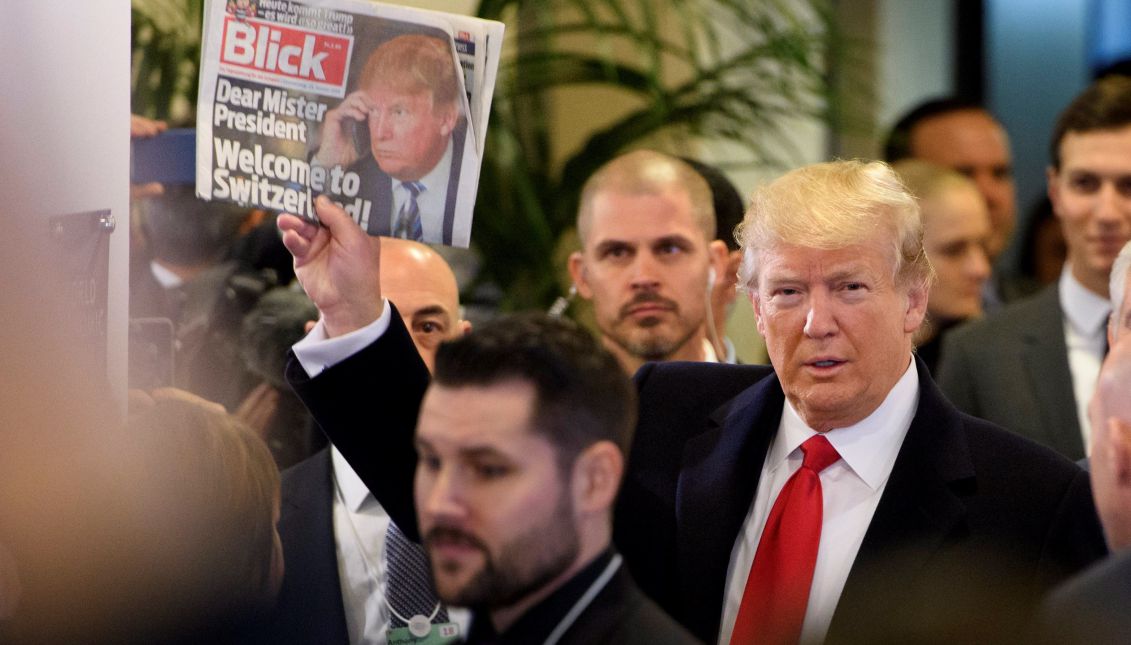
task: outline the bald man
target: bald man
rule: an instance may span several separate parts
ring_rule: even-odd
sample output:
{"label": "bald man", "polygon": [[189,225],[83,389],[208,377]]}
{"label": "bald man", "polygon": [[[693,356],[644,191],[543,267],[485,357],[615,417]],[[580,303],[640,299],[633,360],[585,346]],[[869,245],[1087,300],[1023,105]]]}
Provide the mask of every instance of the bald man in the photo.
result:
{"label": "bald man", "polygon": [[[271,642],[325,644],[388,643],[387,630],[390,614],[386,600],[385,536],[391,520],[336,449],[328,448],[283,472],[281,520],[278,527],[289,562],[271,626]],[[388,238],[370,238],[371,252],[380,253],[381,293],[394,304],[426,365],[431,371],[439,343],[470,331],[470,323],[460,318],[458,286],[451,268],[439,254],[419,242]],[[451,609],[448,616],[465,631],[467,615]],[[303,343],[326,338],[322,326],[318,324]]]}

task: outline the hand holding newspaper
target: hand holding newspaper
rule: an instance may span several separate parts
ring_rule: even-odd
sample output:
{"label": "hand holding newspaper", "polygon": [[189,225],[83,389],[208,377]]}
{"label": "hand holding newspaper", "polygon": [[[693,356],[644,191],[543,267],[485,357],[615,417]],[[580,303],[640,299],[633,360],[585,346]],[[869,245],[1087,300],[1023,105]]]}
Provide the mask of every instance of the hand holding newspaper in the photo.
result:
{"label": "hand holding newspaper", "polygon": [[323,194],[336,202],[368,233],[466,247],[470,239],[471,221],[503,34],[503,24],[470,17],[355,0],[206,0],[197,124],[196,195],[297,215],[317,222],[312,199]]}

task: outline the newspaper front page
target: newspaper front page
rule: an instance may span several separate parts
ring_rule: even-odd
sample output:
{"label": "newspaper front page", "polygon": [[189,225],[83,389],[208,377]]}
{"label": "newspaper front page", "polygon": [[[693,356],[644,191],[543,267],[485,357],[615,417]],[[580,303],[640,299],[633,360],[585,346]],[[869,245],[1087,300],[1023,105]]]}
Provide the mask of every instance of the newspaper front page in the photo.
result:
{"label": "newspaper front page", "polygon": [[312,200],[323,193],[338,203],[369,233],[465,247],[469,244],[473,210],[503,35],[503,23],[463,16],[355,0],[206,0],[197,122],[196,192],[199,197],[294,214],[317,221]]}

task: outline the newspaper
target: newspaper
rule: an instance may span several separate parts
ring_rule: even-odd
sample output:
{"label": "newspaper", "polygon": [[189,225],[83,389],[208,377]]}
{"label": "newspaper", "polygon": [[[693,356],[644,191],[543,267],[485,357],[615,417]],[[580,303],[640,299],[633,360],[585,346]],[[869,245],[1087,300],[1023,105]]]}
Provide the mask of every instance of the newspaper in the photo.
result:
{"label": "newspaper", "polygon": [[502,23],[460,15],[353,0],[206,0],[197,118],[196,195],[300,216],[316,221],[312,199],[323,193],[338,203],[369,233],[464,247],[469,245],[472,216],[504,29]]}

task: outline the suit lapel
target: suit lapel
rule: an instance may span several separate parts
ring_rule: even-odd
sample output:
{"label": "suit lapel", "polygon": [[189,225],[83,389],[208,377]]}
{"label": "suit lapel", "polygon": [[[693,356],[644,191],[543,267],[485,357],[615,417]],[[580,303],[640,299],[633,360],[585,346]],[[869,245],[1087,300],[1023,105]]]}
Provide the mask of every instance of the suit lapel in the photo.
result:
{"label": "suit lapel", "polygon": [[333,529],[332,502],[334,492],[329,448],[325,448],[307,461],[297,465],[285,485],[280,531],[284,544],[284,558],[288,558],[279,603],[280,618],[289,628],[303,631],[305,636],[328,643],[348,643]]}
{"label": "suit lapel", "polygon": [[771,439],[777,431],[784,399],[779,381],[771,376],[763,379],[715,411],[708,420],[709,429],[685,443],[677,493],[677,509],[679,578],[683,603],[687,610],[685,621],[697,623],[690,627],[697,634],[717,634],[719,617],[724,600],[726,577],[732,550],[755,494],[762,465]]}
{"label": "suit lapel", "polygon": [[1041,296],[1039,313],[1023,331],[1022,359],[1039,412],[1035,417],[1041,432],[1041,441],[1065,455],[1084,455],[1064,332],[1064,318],[1061,311],[1056,284],[1049,286]]}
{"label": "suit lapel", "polygon": [[884,608],[874,606],[878,597],[892,598],[879,590],[888,589],[894,579],[911,585],[927,562],[966,515],[966,506],[957,492],[961,485],[973,483],[974,472],[959,415],[944,400],[921,361],[916,358],[920,387],[919,404],[876,511],[870,523],[839,600],[829,632],[829,642],[851,640],[854,628],[852,622],[862,617],[886,615]]}

